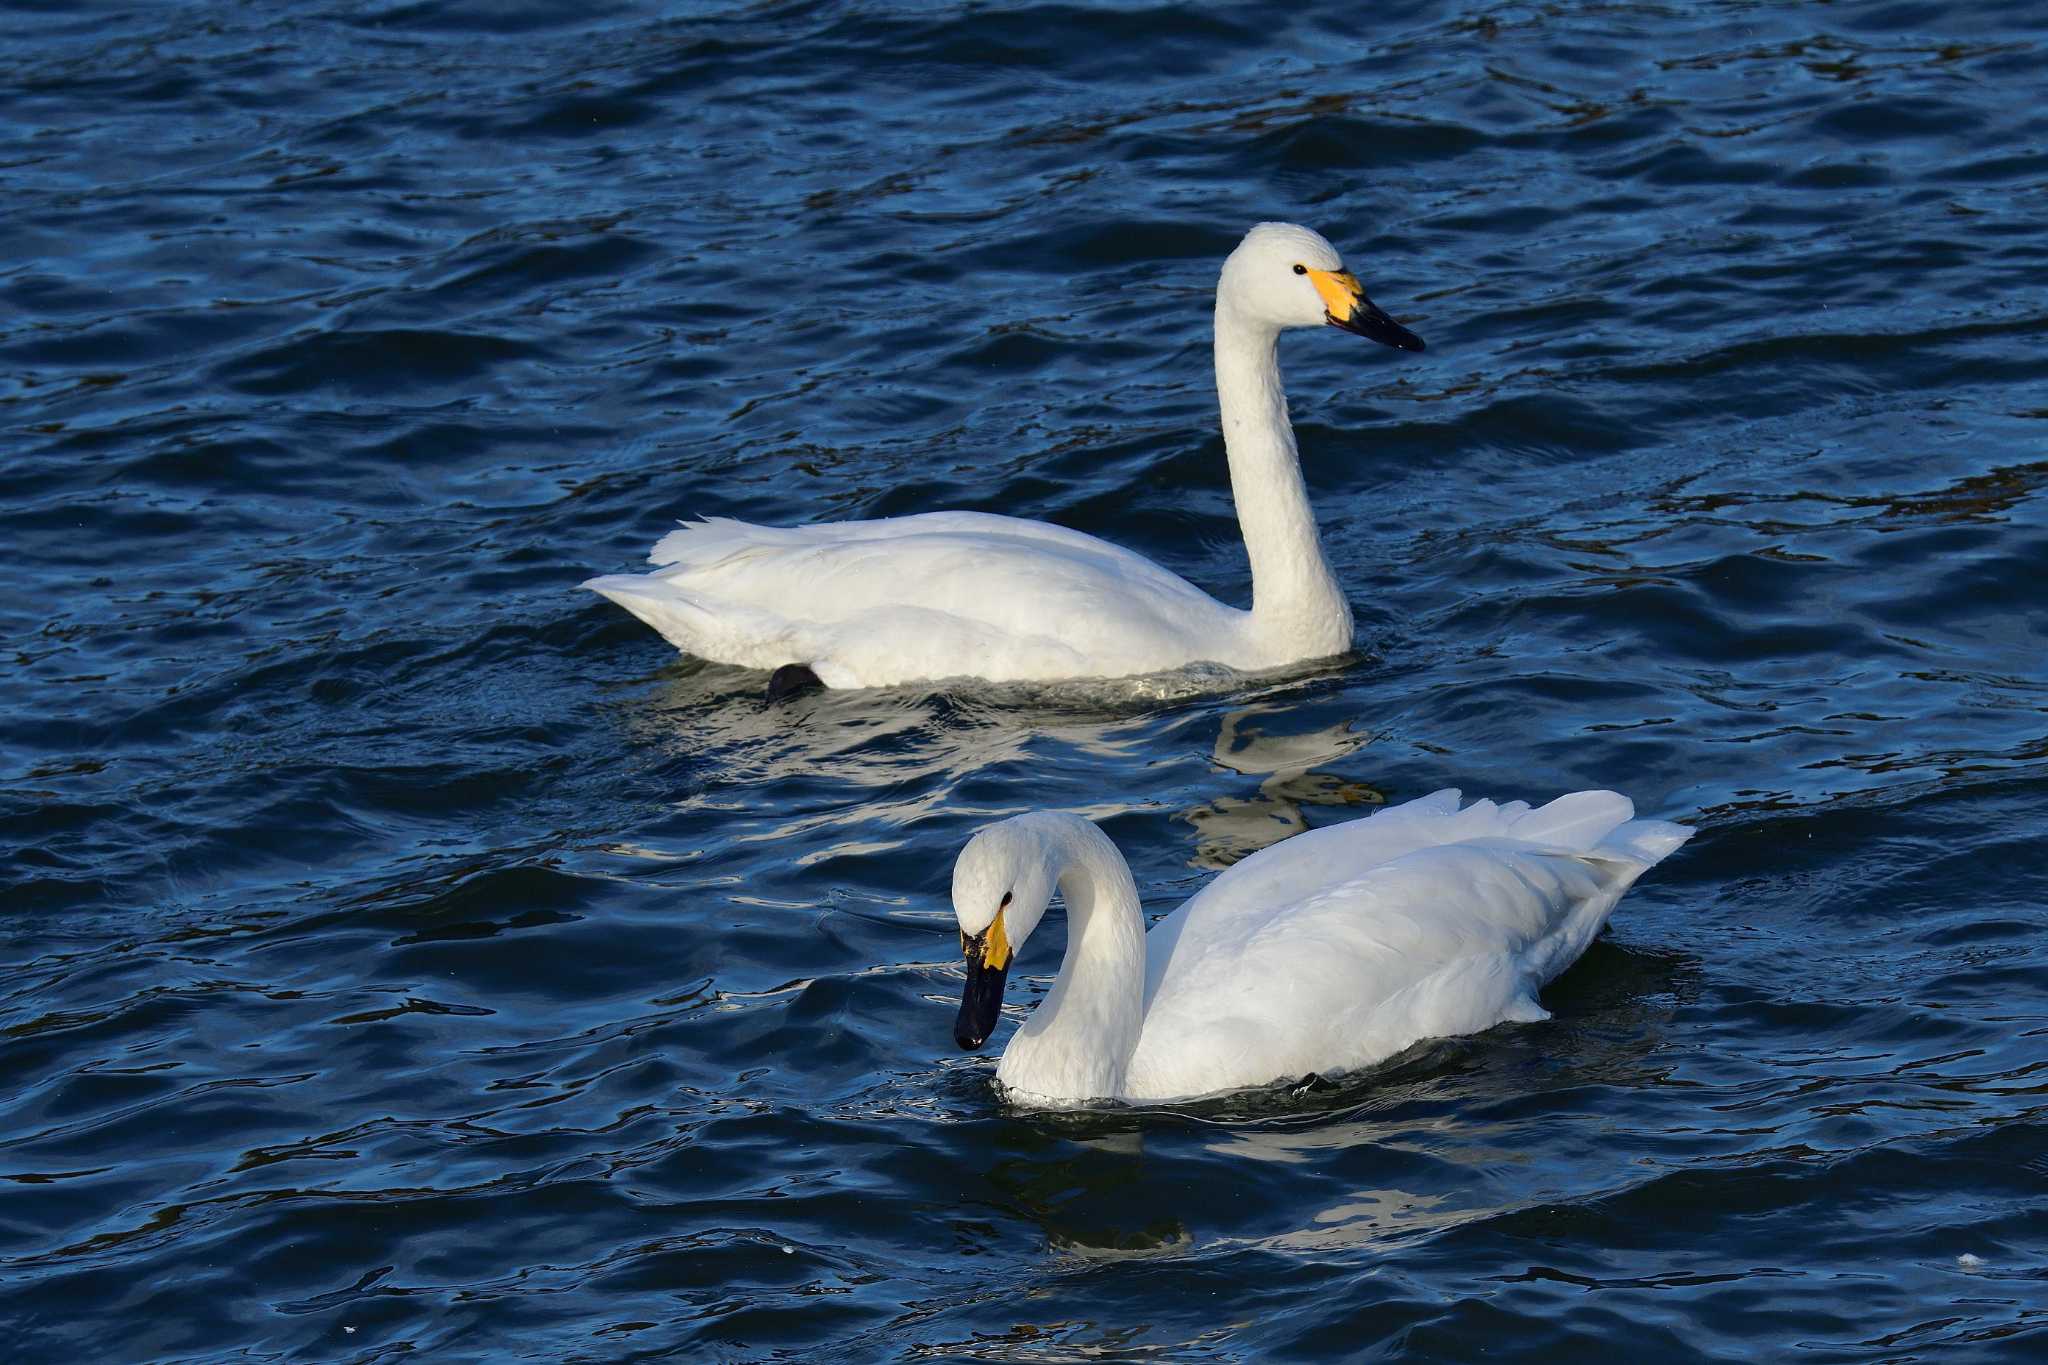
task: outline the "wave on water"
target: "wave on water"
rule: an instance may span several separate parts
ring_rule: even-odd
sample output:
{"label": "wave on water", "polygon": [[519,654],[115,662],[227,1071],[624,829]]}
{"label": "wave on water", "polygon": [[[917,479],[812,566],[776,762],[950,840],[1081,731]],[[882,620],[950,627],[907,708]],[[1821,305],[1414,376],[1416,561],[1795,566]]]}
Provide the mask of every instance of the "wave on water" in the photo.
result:
{"label": "wave on water", "polygon": [[[10,1360],[581,1359],[2033,1359],[2043,1339],[2048,740],[2045,185],[2048,24],[2037,4],[1153,5],[322,3],[291,7],[15,6],[0,54],[0,538],[8,548],[0,680],[0,1332]],[[1257,847],[1446,786],[1509,799],[1606,786],[1699,829],[1543,998],[1552,1020],[1428,1044],[1333,1089],[1058,1118],[1008,1110],[989,1061],[951,1043],[961,978],[948,875],[973,830],[1024,808],[1085,812],[1127,853],[1153,918]],[[1115,539],[1231,603],[1251,601],[1212,391],[1209,320],[1217,263],[1253,221],[1311,222],[1431,349],[1400,357],[1323,330],[1281,350],[1309,497],[1365,650],[1268,678],[1199,669],[1107,684],[919,687],[761,703],[765,676],[688,660],[576,583],[631,566],[681,517],[785,524],[961,508],[1041,518]],[[1021,1019],[1058,971],[1054,932],[1019,955],[1006,1017]]]}

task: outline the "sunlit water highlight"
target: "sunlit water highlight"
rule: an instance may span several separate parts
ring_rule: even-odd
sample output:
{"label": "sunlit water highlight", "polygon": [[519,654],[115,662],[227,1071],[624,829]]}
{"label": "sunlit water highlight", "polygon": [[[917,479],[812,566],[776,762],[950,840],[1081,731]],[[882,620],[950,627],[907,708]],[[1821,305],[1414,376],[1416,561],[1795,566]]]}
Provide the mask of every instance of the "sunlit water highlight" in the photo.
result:
{"label": "sunlit water highlight", "polygon": [[[2033,4],[988,6],[521,4],[242,6],[17,7],[0,42],[0,508],[12,666],[1,674],[0,1330],[9,1360],[626,1358],[2033,1360],[2048,1322],[2048,854],[2048,425],[2048,21]],[[1255,846],[1440,787],[1535,798],[1601,784],[1702,828],[1544,999],[1554,1020],[1426,1046],[1334,1092],[1245,1096],[1179,1110],[1029,1119],[995,1102],[988,1059],[952,1051],[957,946],[943,893],[953,852],[987,818],[1035,806],[1086,811],[1128,852],[1155,915]],[[1333,335],[1289,338],[1283,353],[1313,501],[1361,630],[1358,657],[1236,687],[835,693],[764,711],[760,676],[684,660],[576,581],[631,568],[675,518],[712,513],[781,522],[964,507],[1022,513],[1115,537],[1228,599],[1247,598],[1207,367],[1214,269],[1249,222],[1313,222],[1432,348],[1406,357]],[[1013,1014],[1049,984],[1057,934],[1020,961]]]}

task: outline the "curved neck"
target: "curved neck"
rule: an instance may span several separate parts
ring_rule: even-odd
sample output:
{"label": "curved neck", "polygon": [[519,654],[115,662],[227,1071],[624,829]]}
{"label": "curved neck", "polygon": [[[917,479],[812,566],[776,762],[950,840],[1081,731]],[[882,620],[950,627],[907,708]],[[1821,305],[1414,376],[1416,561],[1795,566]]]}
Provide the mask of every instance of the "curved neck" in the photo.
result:
{"label": "curved neck", "polygon": [[1232,490],[1253,578],[1252,633],[1279,662],[1345,653],[1352,643],[1351,611],[1325,559],[1305,488],[1277,362],[1277,328],[1244,319],[1219,297],[1215,317],[1215,370]]}
{"label": "curved neck", "polygon": [[1068,937],[1065,955],[1055,985],[1005,1049],[996,1074],[1006,1086],[1044,1099],[1075,1102],[1119,1097],[1141,1028],[1145,966],[1145,931],[1136,886],[1126,861],[1106,836],[1087,820],[1067,816],[1051,841],[1050,857],[1067,910]]}

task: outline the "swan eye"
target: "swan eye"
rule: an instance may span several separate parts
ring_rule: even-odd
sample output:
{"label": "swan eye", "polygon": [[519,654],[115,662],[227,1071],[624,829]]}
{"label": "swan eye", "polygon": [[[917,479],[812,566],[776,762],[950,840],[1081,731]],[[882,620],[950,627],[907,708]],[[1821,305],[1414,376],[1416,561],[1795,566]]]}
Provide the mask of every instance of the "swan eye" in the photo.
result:
{"label": "swan eye", "polygon": [[1307,271],[1304,265],[1298,263],[1293,266],[1293,273],[1299,276],[1305,275]]}
{"label": "swan eye", "polygon": [[999,912],[1007,907],[1011,902],[1013,898],[1013,892],[1006,891],[1003,895],[999,904]]}

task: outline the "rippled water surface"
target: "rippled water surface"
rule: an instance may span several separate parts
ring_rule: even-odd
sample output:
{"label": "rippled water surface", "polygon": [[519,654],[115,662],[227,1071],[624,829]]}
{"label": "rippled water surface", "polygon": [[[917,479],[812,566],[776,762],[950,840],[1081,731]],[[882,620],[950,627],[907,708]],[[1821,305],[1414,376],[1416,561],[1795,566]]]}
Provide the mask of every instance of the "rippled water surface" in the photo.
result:
{"label": "rippled water surface", "polygon": [[[2040,1360],[2048,1342],[2048,11],[2033,3],[971,5],[205,3],[10,6],[0,40],[0,612],[8,662],[0,674],[0,1330],[8,1359],[1174,1359]],[[1423,1047],[1335,1091],[1055,1120],[1009,1113],[950,1036],[959,954],[944,893],[954,851],[991,816],[1041,806],[1087,812],[1128,852],[1155,916],[1253,847],[1443,786],[1523,798],[1609,785],[1702,833],[1625,901],[1609,935],[1545,994],[1555,1019]],[[1221,256],[1260,218],[1316,224],[1431,349],[1405,356],[1325,331],[1282,348],[1314,503],[1361,630],[1356,657],[1190,697],[962,688],[824,694],[765,710],[761,675],[685,659],[577,581],[631,568],[680,516],[827,519],[960,507],[1015,512],[1113,536],[1231,600],[1248,600],[1208,373],[1209,300]],[[1011,1013],[1043,993],[1060,950],[1049,932],[1022,956]]]}

